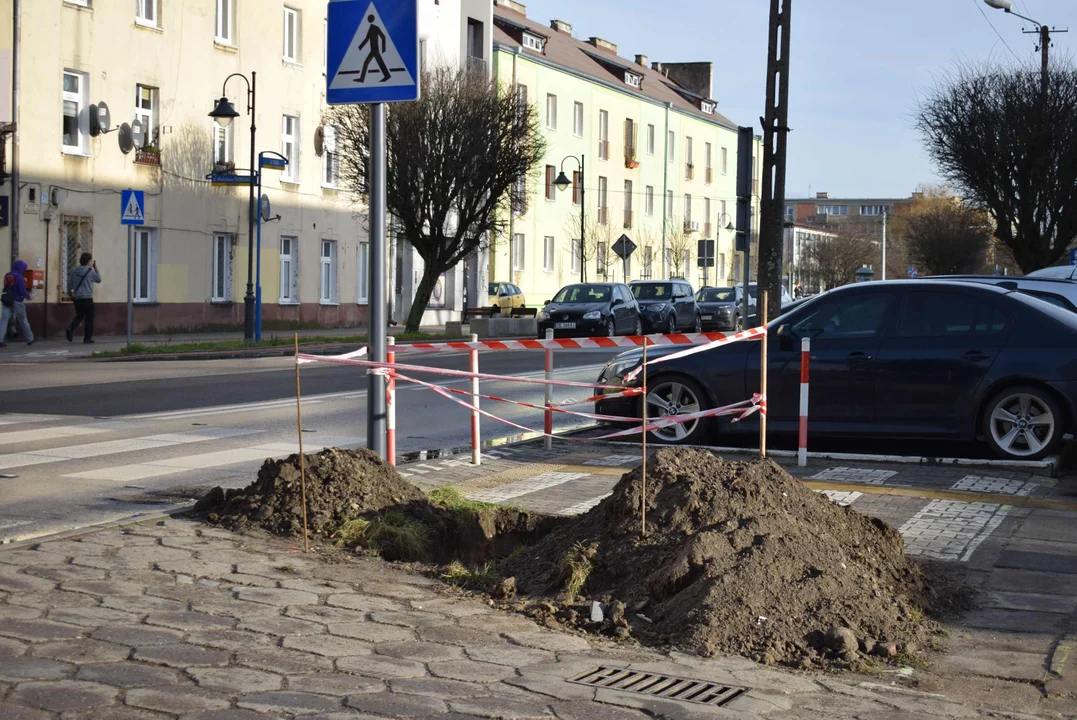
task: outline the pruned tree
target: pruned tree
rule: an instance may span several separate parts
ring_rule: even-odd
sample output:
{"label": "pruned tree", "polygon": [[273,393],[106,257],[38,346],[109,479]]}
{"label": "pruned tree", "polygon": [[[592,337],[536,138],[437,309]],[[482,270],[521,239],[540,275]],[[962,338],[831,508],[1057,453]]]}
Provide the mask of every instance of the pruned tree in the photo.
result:
{"label": "pruned tree", "polygon": [[[513,90],[455,68],[436,68],[423,73],[423,91],[420,101],[393,105],[387,116],[387,208],[401,234],[424,260],[424,268],[407,321],[407,331],[416,332],[439,277],[485,245],[506,226],[512,185],[535,171],[545,152],[546,143],[539,129],[535,106],[519,102]],[[364,196],[367,189],[367,148],[369,133],[369,109],[363,106],[347,105],[329,108],[324,122],[335,128],[343,188],[354,196]]]}
{"label": "pruned tree", "polygon": [[[609,224],[599,224],[594,215],[574,212],[564,224],[565,231],[571,242],[570,253],[574,255],[579,271],[570,281],[575,282],[587,282],[590,275],[597,275],[601,281],[606,274],[606,270],[611,263],[610,257],[616,258],[610,249],[614,240],[612,228]],[[600,252],[605,247],[606,257],[600,257]],[[582,235],[583,243],[578,242]]]}
{"label": "pruned tree", "polygon": [[667,232],[666,241],[668,265],[668,270],[671,277],[681,277],[687,279],[691,269],[686,263],[686,256],[689,263],[696,243],[691,232],[685,230],[684,221],[679,217],[673,216],[667,219]]}
{"label": "pruned tree", "polygon": [[[639,278],[644,279],[659,279],[661,272],[661,230],[651,223],[644,222],[639,224],[635,238],[638,248],[636,254],[639,265]],[[649,252],[650,263],[649,268],[647,261]]]}
{"label": "pruned tree", "polygon": [[988,211],[995,223],[995,236],[1007,246],[1025,273],[1057,262],[1077,234],[1077,96],[1077,71],[1066,61],[1056,61],[1049,74],[1046,94],[1042,93],[1040,72],[1032,69],[963,65],[943,79],[920,105],[917,123],[927,149],[943,177],[969,202]]}
{"label": "pruned tree", "polygon": [[819,238],[810,243],[807,252],[810,282],[809,287],[818,287],[822,289],[829,289],[852,283],[856,278],[856,271],[862,267],[873,263],[878,251],[873,241],[857,232],[855,226],[847,229],[841,227],[833,238]]}
{"label": "pruned tree", "polygon": [[909,258],[923,274],[937,275],[978,273],[984,270],[993,232],[993,225],[986,214],[953,197],[940,197],[918,205],[908,219],[905,234]]}

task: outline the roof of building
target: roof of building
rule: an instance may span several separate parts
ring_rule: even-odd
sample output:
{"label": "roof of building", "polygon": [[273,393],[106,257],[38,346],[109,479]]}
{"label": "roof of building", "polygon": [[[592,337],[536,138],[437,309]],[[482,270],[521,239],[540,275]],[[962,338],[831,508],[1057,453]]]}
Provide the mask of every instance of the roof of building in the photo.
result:
{"label": "roof of building", "polygon": [[[664,104],[669,103],[675,109],[685,114],[735,130],[737,125],[716,111],[710,114],[701,111],[699,102],[693,102],[689,97],[698,97],[658,71],[622,58],[614,52],[578,39],[568,34],[538,23],[511,9],[495,4],[493,41],[496,46],[521,49],[524,54],[542,58],[548,63],[612,86],[619,91]],[[522,42],[522,30],[545,38],[544,51],[540,53],[524,46]],[[623,74],[626,70],[643,78],[639,89],[625,83]],[[716,104],[714,99],[703,99]]]}
{"label": "roof of building", "polygon": [[786,198],[785,204],[814,204],[821,205],[837,203],[855,205],[861,204],[865,205],[892,204],[906,202],[912,202],[913,198],[909,197],[899,198],[849,198],[835,197],[819,198]]}

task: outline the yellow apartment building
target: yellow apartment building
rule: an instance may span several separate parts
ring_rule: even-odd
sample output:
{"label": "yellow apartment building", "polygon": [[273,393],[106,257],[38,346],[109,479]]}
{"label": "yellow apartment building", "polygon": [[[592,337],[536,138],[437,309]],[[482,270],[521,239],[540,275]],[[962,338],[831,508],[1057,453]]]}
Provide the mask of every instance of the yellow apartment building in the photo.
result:
{"label": "yellow apartment building", "polygon": [[[644,54],[630,60],[620,57],[615,44],[601,38],[577,39],[570,24],[557,20],[545,25],[528,18],[525,6],[511,0],[496,0],[494,9],[493,70],[495,80],[516,89],[518,99],[534,105],[548,142],[547,157],[534,175],[523,180],[515,193],[506,233],[494,242],[489,255],[489,281],[517,283],[526,295],[528,305],[538,306],[564,285],[582,279],[632,280],[683,277],[698,287],[704,283],[703,269],[696,266],[698,240],[716,240],[715,267],[706,272],[709,284],[731,283],[741,277],[741,264],[735,252],[737,125],[720,114],[712,93],[713,71],[710,63],[650,63]],[[638,246],[626,268],[610,248],[624,234]],[[562,169],[573,184],[562,192],[553,185]],[[758,177],[762,151],[757,138],[753,179]],[[757,183],[753,182],[753,212],[758,208]],[[586,230],[581,252],[580,225]]]}

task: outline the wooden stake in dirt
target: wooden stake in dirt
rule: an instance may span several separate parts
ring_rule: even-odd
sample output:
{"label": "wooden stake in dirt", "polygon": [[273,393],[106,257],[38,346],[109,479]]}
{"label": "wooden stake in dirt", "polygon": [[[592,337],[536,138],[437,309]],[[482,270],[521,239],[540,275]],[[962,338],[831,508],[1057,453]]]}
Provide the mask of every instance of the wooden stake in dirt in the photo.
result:
{"label": "wooden stake in dirt", "polygon": [[[760,438],[759,442],[760,456],[765,458],[767,453],[767,416],[766,412],[767,406],[768,362],[768,333],[764,332],[761,337],[760,376],[760,392],[762,396],[760,415]],[[762,319],[765,328],[767,322],[768,298],[766,292],[760,292],[759,296],[760,310],[758,317]]]}
{"label": "wooden stake in dirt", "polygon": [[646,537],[647,533],[646,524],[647,464],[647,425],[648,421],[647,356],[648,339],[644,337],[642,356],[642,425],[643,429],[641,442],[642,454],[641,477],[642,481],[641,504],[641,537]]}
{"label": "wooden stake in dirt", "polygon": [[297,425],[299,452],[299,458],[301,474],[301,490],[304,552],[309,554],[309,544],[307,518],[305,459],[303,448],[303,443],[301,411],[300,372],[298,358],[299,351],[298,334],[295,332],[295,353],[296,361],[295,366],[297,413]]}

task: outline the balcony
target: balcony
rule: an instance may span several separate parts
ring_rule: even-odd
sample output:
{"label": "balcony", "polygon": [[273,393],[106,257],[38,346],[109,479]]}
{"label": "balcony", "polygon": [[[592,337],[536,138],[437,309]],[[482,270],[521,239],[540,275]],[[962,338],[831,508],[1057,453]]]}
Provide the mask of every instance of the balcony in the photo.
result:
{"label": "balcony", "polygon": [[637,149],[633,146],[627,145],[625,149],[625,167],[628,169],[634,169],[638,168],[640,164],[638,160]]}
{"label": "balcony", "polygon": [[689,219],[685,219],[683,225],[683,229],[685,233],[690,233],[698,229],[698,223],[695,223]]}
{"label": "balcony", "polygon": [[707,167],[705,170],[705,184],[712,184],[713,180],[713,168]]}
{"label": "balcony", "polygon": [[136,164],[160,167],[161,163],[161,154],[159,149],[148,146],[136,151],[134,161]]}
{"label": "balcony", "polygon": [[694,180],[694,165],[688,162],[685,167],[685,178],[688,182]]}
{"label": "balcony", "polygon": [[598,207],[598,224],[604,226],[608,224],[608,217],[609,211],[608,207]]}
{"label": "balcony", "polygon": [[598,155],[601,160],[608,160],[610,156],[610,144],[608,140],[600,140],[598,144]]}
{"label": "balcony", "polygon": [[466,62],[466,66],[467,70],[470,75],[481,76],[484,78],[488,77],[487,63],[482,57],[468,56]]}
{"label": "balcony", "polygon": [[633,227],[634,215],[633,210],[624,210],[624,220],[623,227],[626,229],[630,229]]}

